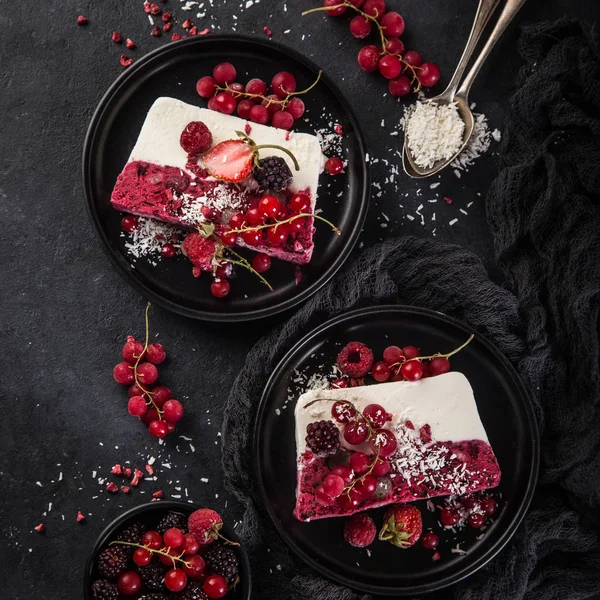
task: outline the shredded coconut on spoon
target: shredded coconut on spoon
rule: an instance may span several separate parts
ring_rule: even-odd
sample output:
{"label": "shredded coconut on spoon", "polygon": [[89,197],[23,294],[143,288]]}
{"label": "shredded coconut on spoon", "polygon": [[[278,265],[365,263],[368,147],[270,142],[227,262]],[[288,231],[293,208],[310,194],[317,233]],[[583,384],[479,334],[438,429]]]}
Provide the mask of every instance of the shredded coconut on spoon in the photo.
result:
{"label": "shredded coconut on spoon", "polygon": [[408,116],[405,125],[407,144],[416,165],[425,169],[432,167],[438,161],[450,159],[460,148],[462,144],[465,125],[458,112],[456,104],[440,105],[430,102],[418,102]]}

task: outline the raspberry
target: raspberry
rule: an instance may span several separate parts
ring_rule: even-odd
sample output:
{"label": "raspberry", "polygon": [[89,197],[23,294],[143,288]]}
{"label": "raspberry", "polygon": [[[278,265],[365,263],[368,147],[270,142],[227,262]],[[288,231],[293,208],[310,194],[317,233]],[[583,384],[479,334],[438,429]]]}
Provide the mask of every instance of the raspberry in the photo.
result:
{"label": "raspberry", "polygon": [[92,585],[92,596],[93,600],[118,600],[119,596],[118,589],[116,585],[106,580],[96,580]]}
{"label": "raspberry", "polygon": [[376,533],[376,527],[372,518],[365,514],[355,514],[344,523],[344,537],[347,542],[353,546],[358,547],[367,547],[374,541]]}
{"label": "raspberry", "polygon": [[110,580],[114,580],[123,572],[127,569],[127,554],[123,546],[110,546],[101,552],[98,558],[98,570],[103,577]]}
{"label": "raspberry", "polygon": [[151,563],[145,566],[139,567],[138,570],[143,583],[146,588],[152,591],[159,591],[163,589],[164,571],[160,565]]}
{"label": "raspberry", "polygon": [[162,536],[168,529],[175,528],[179,529],[185,533],[187,533],[188,529],[187,519],[186,516],[180,513],[170,512],[164,517],[160,520],[156,528],[156,529]]}
{"label": "raspberry", "polygon": [[259,165],[254,171],[254,176],[260,188],[275,191],[282,191],[288,188],[291,183],[293,178],[292,173],[285,160],[279,157],[272,156],[259,160]]}
{"label": "raspberry", "polygon": [[187,524],[190,532],[202,546],[209,544],[219,536],[219,532],[222,527],[223,523],[222,519],[216,511],[209,509],[198,509],[189,516]]}
{"label": "raspberry", "polygon": [[205,553],[204,558],[206,562],[206,566],[209,573],[222,575],[230,585],[238,578],[238,569],[239,561],[235,552],[232,548],[221,545],[212,547]]}
{"label": "raspberry", "polygon": [[366,345],[360,342],[351,342],[342,349],[337,358],[337,364],[342,373],[353,378],[358,378],[366,376],[370,371],[374,361],[373,352]]}
{"label": "raspberry", "polygon": [[318,457],[323,458],[334,454],[338,451],[340,444],[339,431],[336,425],[331,421],[322,420],[317,422],[310,423],[307,427],[307,431],[306,442],[308,446]]}
{"label": "raspberry", "polygon": [[203,154],[211,148],[213,141],[213,137],[208,127],[202,121],[191,121],[184,129],[180,137],[180,145],[187,153],[195,156]]}

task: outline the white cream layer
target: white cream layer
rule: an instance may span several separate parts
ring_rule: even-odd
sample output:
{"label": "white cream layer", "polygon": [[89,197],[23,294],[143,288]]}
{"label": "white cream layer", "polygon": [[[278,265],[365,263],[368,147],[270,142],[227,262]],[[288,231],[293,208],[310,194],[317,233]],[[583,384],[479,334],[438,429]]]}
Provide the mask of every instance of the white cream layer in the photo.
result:
{"label": "white cream layer", "polygon": [[202,121],[210,129],[215,144],[232,139],[239,139],[235,132],[239,131],[244,132],[247,124],[251,127],[250,137],[258,144],[274,144],[284,147],[293,153],[299,164],[300,170],[296,172],[290,158],[283,152],[273,149],[260,150],[260,157],[275,155],[285,159],[293,173],[292,191],[309,190],[314,204],[316,200],[319,176],[322,169],[322,154],[320,145],[317,137],[309,134],[291,132],[246,121],[240,118],[197,107],[172,98],[160,97],[150,108],[135,146],[128,161],[142,161],[179,168],[185,170],[187,155],[180,145],[180,136],[187,124],[193,121]]}
{"label": "white cream layer", "polygon": [[470,383],[462,373],[450,372],[445,374],[424,379],[417,382],[393,382],[352,388],[311,391],[300,395],[295,408],[296,430],[296,445],[298,457],[306,450],[306,428],[309,423],[320,420],[332,420],[331,409],[333,401],[318,401],[307,408],[307,404],[313,401],[322,399],[347,400],[351,402],[361,411],[369,404],[376,403],[384,407],[387,412],[393,414],[393,421],[385,426],[392,429],[410,419],[414,425],[418,437],[418,429],[426,424],[430,424],[432,441],[451,441],[476,440],[489,441],[480,418]]}

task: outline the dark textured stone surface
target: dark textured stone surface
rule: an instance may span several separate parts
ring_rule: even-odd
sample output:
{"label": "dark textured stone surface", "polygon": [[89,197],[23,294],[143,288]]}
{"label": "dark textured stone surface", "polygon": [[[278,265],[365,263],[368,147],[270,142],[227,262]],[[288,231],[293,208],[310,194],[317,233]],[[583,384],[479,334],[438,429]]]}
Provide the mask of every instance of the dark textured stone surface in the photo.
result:
{"label": "dark textured stone surface", "polygon": [[[165,490],[223,510],[227,501],[220,482],[218,433],[221,406],[249,348],[265,330],[264,323],[228,327],[188,321],[155,307],[150,324],[169,351],[169,361],[162,369],[165,382],[185,404],[188,414],[177,433],[193,438],[194,454],[186,440],[174,436],[161,451],[164,460],[157,460],[158,482],[145,482],[129,496],[105,494],[91,475],[108,476],[113,463],[131,461],[142,468],[146,456],[158,456],[157,446],[134,420],[126,415],[124,392],[110,379],[126,334],[142,335],[144,302],[111,267],[87,219],[82,196],[80,157],[87,124],[99,99],[121,70],[117,59],[125,49],[110,42],[110,32],[116,28],[139,45],[130,55],[139,56],[167,41],[153,38],[141,2],[38,2],[24,0],[0,5],[1,108],[0,143],[0,256],[2,260],[0,306],[0,401],[3,409],[0,424],[0,529],[3,596],[14,600],[79,598],[84,558],[103,527],[123,510],[147,500],[156,488]],[[205,0],[208,26],[264,36],[263,26],[270,26],[274,39],[298,48],[323,66],[339,84],[361,117],[372,157],[384,158],[399,140],[389,136],[389,124],[400,116],[396,103],[384,95],[384,82],[359,72],[354,57],[360,45],[348,35],[346,21],[334,22],[318,14],[300,21],[298,12],[318,4],[312,0],[265,0],[247,9],[241,0],[213,0],[214,8]],[[491,154],[459,180],[450,172],[443,174],[437,193],[454,198],[453,205],[436,204],[437,237],[462,244],[480,254],[491,268],[492,252],[481,199],[496,171]],[[531,0],[494,53],[473,89],[472,98],[487,115],[493,128],[502,126],[503,107],[518,66],[515,44],[519,22],[569,15],[594,19],[598,7],[585,0]],[[406,42],[440,65],[446,78],[460,55],[477,2],[389,2],[403,13],[408,25]],[[434,197],[428,187],[400,176],[403,198],[390,193],[374,199],[362,238],[365,246],[395,234],[431,235],[432,223],[407,220],[399,203],[412,213],[422,201],[414,193],[423,186],[422,200]],[[381,161],[373,167],[373,180],[383,183],[389,173]],[[176,0],[167,2],[181,22],[187,15]],[[77,14],[85,14],[91,22],[84,29],[75,25]],[[85,524],[75,522],[78,509],[88,515]],[[47,531],[40,536],[32,528],[44,521]],[[382,211],[391,219],[387,228],[380,228]],[[230,505],[224,514],[231,519],[236,510]],[[458,212],[473,200],[467,216]],[[447,223],[456,216],[460,219],[452,228]],[[284,316],[267,324],[275,327]]]}

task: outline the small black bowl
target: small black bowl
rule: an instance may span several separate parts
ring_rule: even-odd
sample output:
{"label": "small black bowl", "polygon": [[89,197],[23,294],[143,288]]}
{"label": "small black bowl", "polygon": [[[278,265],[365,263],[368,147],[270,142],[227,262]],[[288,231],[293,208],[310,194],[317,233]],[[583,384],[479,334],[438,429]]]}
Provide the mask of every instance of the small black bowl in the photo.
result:
{"label": "small black bowl", "polygon": [[[98,555],[116,535],[119,531],[137,522],[145,523],[150,522],[155,523],[159,517],[159,513],[178,512],[188,515],[200,507],[189,503],[174,501],[161,501],[141,505],[130,510],[121,515],[105,528],[98,538],[91,551],[86,563],[83,581],[83,600],[92,600],[91,585],[99,577],[96,567],[96,559]],[[236,547],[240,565],[240,583],[225,596],[226,600],[249,600],[251,596],[251,579],[249,559],[246,550],[241,545]],[[240,542],[233,529],[224,524],[221,532],[224,537],[234,542]]]}

